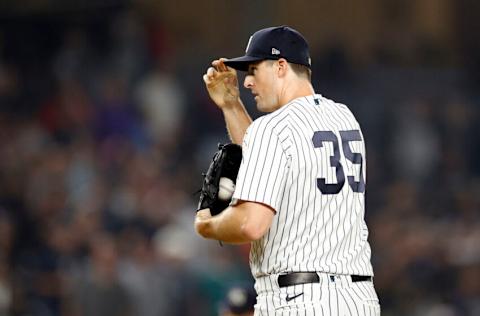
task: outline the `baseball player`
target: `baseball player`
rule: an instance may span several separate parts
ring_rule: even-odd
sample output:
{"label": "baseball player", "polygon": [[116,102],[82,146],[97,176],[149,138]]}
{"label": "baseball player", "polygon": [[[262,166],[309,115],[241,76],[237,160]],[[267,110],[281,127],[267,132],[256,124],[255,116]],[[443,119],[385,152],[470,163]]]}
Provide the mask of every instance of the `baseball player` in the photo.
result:
{"label": "baseball player", "polygon": [[[208,209],[198,210],[195,221],[195,228],[202,237],[233,243],[251,243],[250,264],[257,294],[256,315],[380,315],[380,307],[373,283],[373,273],[370,261],[371,251],[367,238],[368,230],[364,220],[366,167],[365,144],[359,124],[347,106],[335,102],[315,93],[311,81],[311,65],[307,41],[298,31],[286,26],[262,29],[253,34],[248,42],[245,55],[239,58],[214,60],[203,78],[210,96],[223,113],[232,142],[242,145],[243,155],[231,204],[218,215],[212,217]],[[254,95],[258,110],[269,113],[252,122],[240,99],[236,71],[247,71],[243,85]]]}

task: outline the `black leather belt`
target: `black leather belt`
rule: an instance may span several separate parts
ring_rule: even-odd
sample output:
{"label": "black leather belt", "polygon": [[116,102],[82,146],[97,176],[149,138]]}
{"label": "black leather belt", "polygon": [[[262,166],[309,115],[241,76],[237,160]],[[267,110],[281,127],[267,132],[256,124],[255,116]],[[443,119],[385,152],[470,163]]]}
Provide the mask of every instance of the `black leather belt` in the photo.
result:
{"label": "black leather belt", "polygon": [[[279,275],[278,280],[279,287],[285,287],[293,285],[305,284],[312,283],[320,283],[320,278],[318,274],[314,272],[294,272],[289,274]],[[357,282],[372,281],[372,277],[370,276],[354,275],[350,275],[352,282]],[[333,281],[335,281],[335,275],[331,275],[330,278]]]}

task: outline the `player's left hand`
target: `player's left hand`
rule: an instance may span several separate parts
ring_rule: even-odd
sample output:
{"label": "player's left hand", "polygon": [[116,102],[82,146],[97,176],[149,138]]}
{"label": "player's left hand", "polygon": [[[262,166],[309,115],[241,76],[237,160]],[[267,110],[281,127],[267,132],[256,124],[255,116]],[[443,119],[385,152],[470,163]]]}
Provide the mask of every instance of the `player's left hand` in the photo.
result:
{"label": "player's left hand", "polygon": [[236,144],[230,143],[225,145],[219,144],[218,150],[214,155],[207,171],[204,175],[197,210],[209,209],[212,216],[214,216],[220,213],[229,206],[235,188],[235,184],[242,158],[242,147]]}

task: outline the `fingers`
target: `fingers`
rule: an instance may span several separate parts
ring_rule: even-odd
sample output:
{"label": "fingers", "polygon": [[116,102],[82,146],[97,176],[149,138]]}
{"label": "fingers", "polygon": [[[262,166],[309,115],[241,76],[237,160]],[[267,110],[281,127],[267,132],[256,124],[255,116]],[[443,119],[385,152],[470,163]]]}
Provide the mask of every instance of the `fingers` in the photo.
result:
{"label": "fingers", "polygon": [[227,66],[224,62],[228,60],[225,58],[220,58],[218,59],[213,61],[212,64],[213,67],[220,72],[234,72],[236,71],[232,68]]}
{"label": "fingers", "polygon": [[211,63],[214,68],[219,71],[225,71],[225,66],[221,60],[219,59],[220,60],[215,60]]}
{"label": "fingers", "polygon": [[196,216],[199,220],[204,220],[212,217],[211,213],[209,208],[205,208],[207,209],[204,209],[197,211]]}
{"label": "fingers", "polygon": [[223,62],[228,59],[222,58],[212,61],[212,66],[208,68],[203,78],[204,82],[208,85],[212,85],[219,81],[225,81],[230,80],[232,75],[236,78],[236,73],[234,69],[226,66]]}
{"label": "fingers", "polygon": [[211,81],[205,73],[203,76],[203,79],[206,84],[210,84]]}
{"label": "fingers", "polygon": [[207,70],[206,74],[204,74],[203,79],[206,84],[210,83],[215,80],[218,75],[218,73],[213,67],[209,67]]}
{"label": "fingers", "polygon": [[225,58],[221,58],[217,60],[214,60],[212,63],[212,65],[219,71],[224,72],[229,71],[228,67],[224,64],[224,61],[228,60]]}
{"label": "fingers", "polygon": [[215,75],[216,71],[213,67],[209,67],[207,70],[207,76],[212,77]]}

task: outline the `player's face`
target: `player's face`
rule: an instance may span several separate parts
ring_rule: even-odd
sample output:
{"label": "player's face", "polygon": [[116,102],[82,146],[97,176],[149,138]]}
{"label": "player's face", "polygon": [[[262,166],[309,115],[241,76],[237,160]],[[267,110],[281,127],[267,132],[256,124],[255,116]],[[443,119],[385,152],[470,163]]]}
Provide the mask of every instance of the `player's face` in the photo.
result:
{"label": "player's face", "polygon": [[276,91],[276,82],[277,84],[274,61],[261,61],[261,62],[250,65],[244,82],[245,88],[250,89],[251,93],[254,95],[258,110],[262,112],[272,112],[279,108],[279,102]]}

